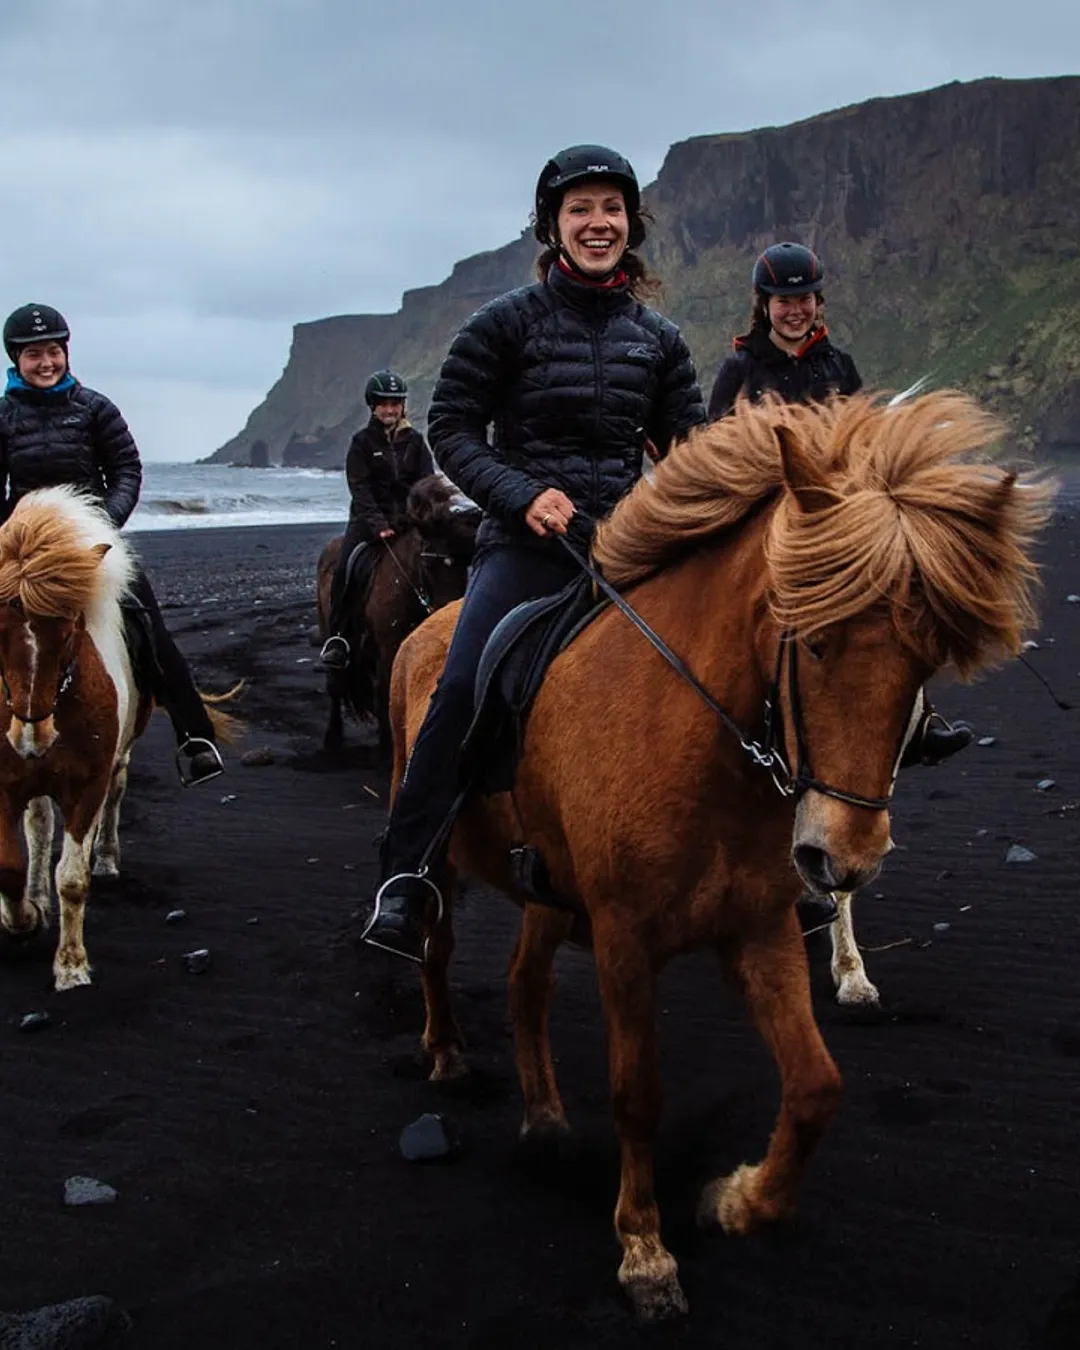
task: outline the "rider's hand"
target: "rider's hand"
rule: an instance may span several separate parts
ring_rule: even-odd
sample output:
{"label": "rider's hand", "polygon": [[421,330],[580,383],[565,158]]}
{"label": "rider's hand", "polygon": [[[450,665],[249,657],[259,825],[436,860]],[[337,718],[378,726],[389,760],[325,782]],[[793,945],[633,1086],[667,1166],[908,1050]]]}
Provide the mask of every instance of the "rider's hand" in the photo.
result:
{"label": "rider's hand", "polygon": [[530,503],[525,515],[525,522],[533,532],[543,538],[551,534],[566,535],[567,525],[576,513],[576,509],[573,503],[565,493],[555,488],[547,488]]}
{"label": "rider's hand", "polygon": [[379,539],[389,539],[394,537],[395,533],[394,529],[390,528],[387,528],[379,532]]}

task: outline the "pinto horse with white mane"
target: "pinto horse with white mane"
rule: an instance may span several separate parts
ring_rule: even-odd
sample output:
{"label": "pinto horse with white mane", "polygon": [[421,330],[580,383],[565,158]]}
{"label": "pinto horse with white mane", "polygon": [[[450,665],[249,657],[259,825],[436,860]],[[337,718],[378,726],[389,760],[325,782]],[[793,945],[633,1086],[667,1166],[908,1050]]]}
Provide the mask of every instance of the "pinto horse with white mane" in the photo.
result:
{"label": "pinto horse with white mane", "polygon": [[[0,719],[0,924],[11,934],[24,937],[49,924],[51,909],[50,873],[55,801],[63,817],[63,848],[55,873],[60,912],[60,934],[53,969],[57,991],[90,983],[90,968],[83,940],[83,919],[95,842],[94,871],[116,874],[119,854],[117,827],[131,747],[148,722],[153,702],[136,691],[120,607],[135,569],[124,541],[104,511],[87,496],[69,487],[52,487],[23,496],[0,531],[0,673],[4,696]],[[20,816],[26,832],[28,861],[23,865],[19,836]]]}
{"label": "pinto horse with white mane", "polygon": [[[901,748],[921,686],[946,665],[964,677],[1019,649],[1037,577],[1031,547],[1048,509],[1049,491],[986,462],[1001,428],[962,394],[939,391],[889,409],[866,396],[809,407],[749,403],[674,449],[598,528],[593,558],[647,624],[690,666],[696,688],[614,607],[603,612],[554,661],[533,705],[512,793],[468,799],[451,838],[448,888],[456,871],[484,878],[523,904],[523,921],[510,972],[510,1002],[524,1103],[523,1138],[557,1137],[570,1129],[555,1079],[547,1022],[556,948],[567,939],[593,950],[607,1029],[614,1117],[622,1161],[615,1224],[623,1255],[618,1277],[640,1316],[654,1319],[686,1310],[675,1261],[661,1240],[652,1154],[662,1109],[655,1022],[656,976],[672,957],[711,947],[734,979],[780,1072],[781,1108],[764,1160],[705,1186],[699,1219],[739,1235],[790,1215],[801,1175],[839,1100],[842,1080],[815,1023],[796,902],[802,889],[852,891],[875,875],[891,847],[889,806]],[[399,782],[447,649],[457,612],[450,606],[424,623],[402,646],[392,677],[395,782]],[[450,903],[434,923],[423,978],[433,1079],[463,1072],[462,1041],[451,1010],[447,968],[454,942]],[[521,888],[510,851],[523,844],[536,849],[565,908],[544,907]]]}

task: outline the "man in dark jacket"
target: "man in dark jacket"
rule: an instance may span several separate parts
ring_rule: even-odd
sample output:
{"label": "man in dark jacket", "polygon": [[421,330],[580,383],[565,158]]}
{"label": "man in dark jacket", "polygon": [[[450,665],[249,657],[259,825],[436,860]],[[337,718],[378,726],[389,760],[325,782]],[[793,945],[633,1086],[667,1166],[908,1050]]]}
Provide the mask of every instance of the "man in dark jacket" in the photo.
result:
{"label": "man in dark jacket", "polygon": [[410,488],[419,480],[435,472],[432,456],[421,434],[412,427],[405,416],[407,382],[393,370],[381,370],[370,376],[365,388],[365,401],[371,410],[370,421],[353,438],[346,457],[346,476],[350,494],[350,515],[331,589],[330,632],[320,657],[325,667],[341,670],[347,668],[351,654],[350,645],[342,633],[347,609],[347,588],[350,556],[358,545],[392,538],[405,509]]}
{"label": "man in dark jacket", "polygon": [[[118,529],[124,525],[137,504],[143,476],[137,446],[120,411],[107,397],[82,385],[70,373],[68,357],[69,328],[61,313],[49,305],[27,304],[10,313],[3,327],[4,348],[13,363],[0,404],[0,520],[6,520],[20,498],[36,489],[65,485],[86,490],[101,504]],[[184,785],[208,781],[224,772],[213,727],[185,661],[168,631],[147,576],[138,569],[131,590],[149,625],[154,649],[153,671],[146,674],[150,694],[165,708],[173,725],[179,749],[189,763]]]}

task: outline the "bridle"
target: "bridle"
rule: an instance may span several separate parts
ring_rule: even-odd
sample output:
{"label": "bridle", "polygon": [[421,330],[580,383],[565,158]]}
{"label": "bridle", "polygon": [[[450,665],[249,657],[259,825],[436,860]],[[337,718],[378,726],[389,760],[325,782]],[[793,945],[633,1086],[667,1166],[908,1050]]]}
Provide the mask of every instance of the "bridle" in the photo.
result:
{"label": "bridle", "polygon": [[[0,669],[0,686],[3,690],[5,705],[15,718],[24,725],[32,726],[47,721],[55,715],[61,698],[71,685],[77,671],[77,652],[72,652],[61,667],[56,693],[51,707],[45,712],[37,716],[20,716],[15,708],[5,670]],[[26,613],[17,597],[7,602],[9,606],[20,613]]]}
{"label": "bridle", "polygon": [[[812,771],[806,741],[798,676],[798,641],[790,631],[780,633],[773,678],[765,699],[763,735],[758,740],[746,734],[737,722],[713,697],[679,656],[665,643],[590,562],[578,552],[565,536],[556,536],[563,547],[600,590],[633,624],[683,680],[687,683],[733,735],[755,764],[769,772],[778,791],[797,802],[806,791],[812,791],[857,807],[874,811],[887,810],[891,802],[906,734],[902,735],[896,752],[888,794],[882,797],[871,797],[836,786],[816,777]],[[780,695],[786,665],[788,700],[796,749],[795,771],[791,772],[783,748],[783,727]]]}

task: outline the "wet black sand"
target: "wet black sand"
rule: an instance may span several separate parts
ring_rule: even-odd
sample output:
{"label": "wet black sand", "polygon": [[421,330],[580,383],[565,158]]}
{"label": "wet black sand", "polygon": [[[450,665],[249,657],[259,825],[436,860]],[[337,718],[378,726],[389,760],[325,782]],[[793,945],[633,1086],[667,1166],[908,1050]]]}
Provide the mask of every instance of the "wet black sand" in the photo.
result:
{"label": "wet black sand", "polygon": [[[552,1022],[562,1090],[579,1137],[577,1152],[560,1163],[539,1165],[518,1157],[519,1112],[502,978],[516,928],[516,910],[477,890],[466,895],[454,981],[476,1073],[450,1092],[426,1083],[416,1050],[422,1013],[412,969],[374,953],[357,956],[348,920],[373,880],[386,779],[369,765],[354,729],[353,749],[340,764],[317,752],[325,712],[308,632],[313,620],[313,567],[328,527],[134,536],[168,614],[206,689],[247,677],[249,734],[230,762],[230,774],[199,791],[181,792],[172,773],[168,724],[160,716],[135,755],[124,830],[124,879],[96,887],[86,927],[95,985],[60,997],[50,991],[50,945],[0,951],[0,1307],[15,1310],[89,1293],[110,1293],[134,1324],[119,1343],[140,1349],[467,1346],[470,1350],[576,1350],[590,1345],[777,1348],[1080,1346],[1080,711],[1062,713],[1016,663],[970,690],[940,691],[946,711],[963,712],[997,740],[948,766],[905,774],[894,831],[900,846],[855,922],[888,1010],[864,1023],[831,1002],[826,947],[813,948],[818,1016],[845,1078],[846,1099],[804,1185],[796,1225],[765,1239],[701,1238],[692,1211],[703,1179],[740,1161],[760,1157],[776,1108],[775,1071],[708,959],[687,959],[667,972],[662,1011],[667,1114],[658,1152],[665,1235],[679,1262],[692,1311],[686,1324],[647,1333],[630,1323],[614,1279],[618,1258],[610,1221],[617,1186],[596,986],[586,956],[566,953]],[[1060,518],[1046,545],[1047,589],[1034,664],[1080,705],[1080,593],[1075,517]],[[424,1110],[454,1119],[464,1150],[455,1161],[412,1167],[394,1151],[400,1128]],[[116,1205],[92,1210],[64,1209],[63,1180],[87,1173],[119,1191]],[[49,1009],[53,1025],[33,1036],[12,1025],[27,1010]],[[241,767],[240,750],[268,746],[278,761],[270,767]],[[208,947],[211,969],[191,975],[182,953]],[[1005,865],[1013,842],[1039,856],[1027,865]],[[164,915],[179,906],[189,916],[175,926]]]}

